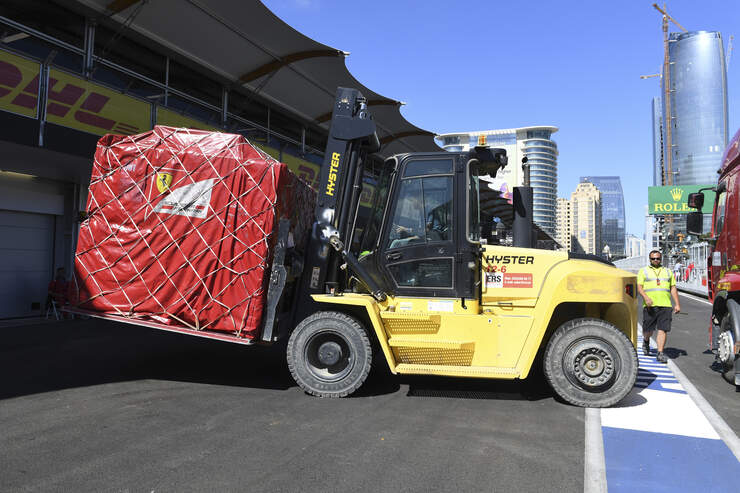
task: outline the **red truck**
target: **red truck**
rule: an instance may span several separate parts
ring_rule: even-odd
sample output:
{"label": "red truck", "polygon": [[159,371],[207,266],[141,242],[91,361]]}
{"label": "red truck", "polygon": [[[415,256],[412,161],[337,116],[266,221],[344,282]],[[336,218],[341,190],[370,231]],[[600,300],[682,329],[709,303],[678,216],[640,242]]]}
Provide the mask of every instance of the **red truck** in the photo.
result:
{"label": "red truck", "polygon": [[[713,210],[711,231],[706,240],[710,245],[710,254],[707,260],[709,282],[708,287],[709,298],[713,305],[709,329],[711,349],[715,351],[723,377],[740,391],[740,365],[738,361],[740,350],[740,152],[738,148],[740,141],[740,131],[738,131],[724,152],[717,185],[712,189],[716,192]],[[687,230],[689,234],[702,235],[703,217],[701,211],[704,201],[702,190],[688,195],[688,205],[698,211],[689,213],[687,220]]]}

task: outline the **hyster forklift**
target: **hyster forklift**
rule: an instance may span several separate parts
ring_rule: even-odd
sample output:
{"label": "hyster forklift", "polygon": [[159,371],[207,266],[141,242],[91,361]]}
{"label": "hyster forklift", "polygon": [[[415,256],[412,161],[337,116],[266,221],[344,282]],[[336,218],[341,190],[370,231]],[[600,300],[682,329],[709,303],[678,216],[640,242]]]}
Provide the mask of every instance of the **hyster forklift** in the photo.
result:
{"label": "hyster forklift", "polygon": [[508,163],[505,150],[479,146],[468,152],[403,153],[386,159],[376,183],[375,200],[369,215],[359,213],[365,162],[381,148],[365,98],[355,89],[338,88],[318,191],[316,217],[306,255],[277,255],[271,281],[281,287],[271,297],[287,299],[292,311],[287,323],[292,329],[287,347],[288,366],[297,383],[309,394],[325,397],[345,397],[357,390],[368,376],[374,356],[381,352],[392,373],[523,380],[540,364],[549,383],[560,398],[576,406],[605,407],[617,403],[632,389],[637,373],[636,277],[596,257],[532,248],[531,187],[515,190],[514,246],[489,245],[481,237],[479,187],[486,185],[480,176],[493,176]]}

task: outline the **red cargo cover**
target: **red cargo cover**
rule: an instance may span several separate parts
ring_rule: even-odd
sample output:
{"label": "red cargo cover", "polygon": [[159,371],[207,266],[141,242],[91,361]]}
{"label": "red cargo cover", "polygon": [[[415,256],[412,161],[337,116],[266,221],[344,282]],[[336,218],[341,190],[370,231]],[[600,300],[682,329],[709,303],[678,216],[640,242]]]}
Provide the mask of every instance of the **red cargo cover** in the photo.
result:
{"label": "red cargo cover", "polygon": [[245,138],[239,135],[157,126],[151,132],[130,136],[106,135],[98,142],[88,195],[87,216],[80,228],[75,262],[76,300],[78,308],[189,329],[228,332],[238,337],[251,339],[259,335],[272,253],[280,218],[291,218],[292,243],[300,247],[307,241],[315,202],[315,193],[279,162],[249,144]]}

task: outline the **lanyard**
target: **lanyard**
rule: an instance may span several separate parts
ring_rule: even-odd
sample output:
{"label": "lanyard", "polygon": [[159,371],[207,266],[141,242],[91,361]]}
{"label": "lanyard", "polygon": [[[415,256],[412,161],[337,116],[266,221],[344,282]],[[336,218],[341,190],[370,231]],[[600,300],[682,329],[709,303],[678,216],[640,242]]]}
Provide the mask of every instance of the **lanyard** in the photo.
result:
{"label": "lanyard", "polygon": [[653,273],[656,279],[656,285],[660,287],[661,281],[659,276],[662,271],[664,268],[662,265],[659,269],[658,267],[657,274],[655,270],[652,266],[649,266],[649,267]]}

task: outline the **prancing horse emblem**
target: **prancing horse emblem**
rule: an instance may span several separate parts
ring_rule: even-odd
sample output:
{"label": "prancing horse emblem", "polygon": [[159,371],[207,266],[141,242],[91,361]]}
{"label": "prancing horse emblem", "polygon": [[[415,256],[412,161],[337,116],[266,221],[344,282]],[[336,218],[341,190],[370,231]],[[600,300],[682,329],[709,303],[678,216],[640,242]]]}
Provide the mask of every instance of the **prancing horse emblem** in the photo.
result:
{"label": "prancing horse emblem", "polygon": [[172,175],[168,173],[158,173],[157,175],[156,184],[158,189],[160,193],[164,193],[168,191],[173,179]]}

